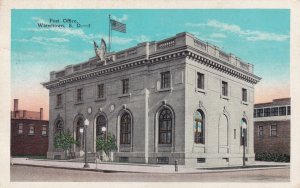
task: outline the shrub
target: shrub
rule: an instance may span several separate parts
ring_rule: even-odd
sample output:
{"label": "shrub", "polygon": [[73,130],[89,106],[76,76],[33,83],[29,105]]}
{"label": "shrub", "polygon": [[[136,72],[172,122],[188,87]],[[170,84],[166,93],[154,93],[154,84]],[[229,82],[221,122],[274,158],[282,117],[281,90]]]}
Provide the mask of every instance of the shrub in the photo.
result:
{"label": "shrub", "polygon": [[68,149],[70,151],[73,145],[74,144],[78,144],[73,137],[70,132],[71,131],[66,131],[68,132],[64,132],[60,134],[55,135],[54,142],[54,147],[58,149],[63,149],[65,152],[65,157],[67,160],[67,153]]}
{"label": "shrub", "polygon": [[285,154],[275,153],[261,152],[263,153],[256,153],[255,156],[255,160],[262,161],[266,161],[283,162],[290,162],[290,156]]}
{"label": "shrub", "polygon": [[114,135],[110,133],[106,136],[108,137],[106,138],[102,136],[99,136],[96,141],[96,150],[99,151],[101,150],[104,151],[104,152],[108,157],[110,152],[117,149],[116,139]]}

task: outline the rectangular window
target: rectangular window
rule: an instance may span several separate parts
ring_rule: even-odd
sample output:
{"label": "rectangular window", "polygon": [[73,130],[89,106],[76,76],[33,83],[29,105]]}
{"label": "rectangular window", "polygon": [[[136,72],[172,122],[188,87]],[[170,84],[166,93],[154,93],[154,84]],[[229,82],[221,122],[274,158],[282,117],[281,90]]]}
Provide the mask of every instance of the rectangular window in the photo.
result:
{"label": "rectangular window", "polygon": [[271,131],[270,129],[271,133],[270,131],[270,136],[277,136],[277,125],[271,125]]}
{"label": "rectangular window", "polygon": [[57,106],[61,106],[62,104],[62,94],[58,94],[57,97]]}
{"label": "rectangular window", "polygon": [[264,117],[269,117],[270,115],[270,113],[271,109],[269,108],[264,108]]}
{"label": "rectangular window", "polygon": [[278,107],[274,107],[272,108],[271,109],[271,116],[278,116]]}
{"label": "rectangular window", "polygon": [[234,129],[234,139],[236,139],[236,129]]}
{"label": "rectangular window", "polygon": [[247,89],[242,88],[242,101],[247,102]]}
{"label": "rectangular window", "polygon": [[29,134],[32,135],[33,135],[35,131],[34,126],[35,125],[30,125],[29,128]]}
{"label": "rectangular window", "polygon": [[200,73],[197,73],[197,88],[200,89],[204,89],[204,74]]}
{"label": "rectangular window", "polygon": [[257,117],[263,117],[263,108],[259,109],[257,109]]}
{"label": "rectangular window", "polygon": [[228,83],[224,81],[222,81],[222,95],[224,96],[228,96]]}
{"label": "rectangular window", "polygon": [[168,88],[170,88],[170,72],[169,71],[161,73],[161,89]]}
{"label": "rectangular window", "polygon": [[285,116],[286,114],[286,107],[279,107],[279,116]]}
{"label": "rectangular window", "polygon": [[20,123],[18,125],[18,134],[23,134],[23,125],[24,124]]}
{"label": "rectangular window", "polygon": [[42,135],[45,136],[47,135],[47,126],[46,125],[42,125]]}
{"label": "rectangular window", "polygon": [[99,84],[98,87],[98,98],[103,98],[104,96],[104,84]]}
{"label": "rectangular window", "polygon": [[259,126],[258,129],[258,135],[259,137],[263,137],[263,126]]}
{"label": "rectangular window", "polygon": [[291,106],[288,106],[287,109],[287,115],[291,115]]}
{"label": "rectangular window", "polygon": [[77,89],[77,101],[82,101],[83,97],[82,99],[83,92],[83,89],[81,88],[79,89]]}
{"label": "rectangular window", "polygon": [[129,79],[123,79],[122,82],[122,89],[123,87],[122,93],[124,94],[128,94],[129,90]]}

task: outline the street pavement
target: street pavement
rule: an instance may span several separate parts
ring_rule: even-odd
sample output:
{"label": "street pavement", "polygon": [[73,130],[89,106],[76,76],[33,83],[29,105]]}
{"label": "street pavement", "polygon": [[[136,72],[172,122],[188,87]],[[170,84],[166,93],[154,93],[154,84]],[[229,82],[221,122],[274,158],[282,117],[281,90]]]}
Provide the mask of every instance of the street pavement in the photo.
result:
{"label": "street pavement", "polygon": [[175,165],[159,165],[126,163],[103,162],[99,163],[89,163],[89,168],[83,168],[84,164],[83,162],[78,162],[62,160],[52,160],[40,159],[18,158],[12,158],[10,162],[14,165],[21,165],[41,167],[56,168],[64,169],[77,170],[108,172],[119,172],[142,173],[164,173],[171,174],[178,173],[176,174],[197,173],[222,172],[237,171],[249,171],[267,169],[273,168],[272,169],[284,168],[289,167],[289,163],[264,162],[258,161],[248,166],[248,168],[235,167],[217,168],[199,168],[187,167],[182,165],[178,165],[178,171],[175,171]]}
{"label": "street pavement", "polygon": [[290,173],[289,171],[289,167],[282,168],[256,169],[244,171],[218,171],[207,173],[167,173],[145,173],[123,172],[114,172],[106,173],[102,171],[94,171],[76,170],[56,168],[49,168],[32,166],[14,165],[11,168],[11,182],[147,182],[151,183],[164,182],[208,182],[212,183],[217,182],[239,182],[243,183],[248,182],[266,183],[283,182],[289,182]]}

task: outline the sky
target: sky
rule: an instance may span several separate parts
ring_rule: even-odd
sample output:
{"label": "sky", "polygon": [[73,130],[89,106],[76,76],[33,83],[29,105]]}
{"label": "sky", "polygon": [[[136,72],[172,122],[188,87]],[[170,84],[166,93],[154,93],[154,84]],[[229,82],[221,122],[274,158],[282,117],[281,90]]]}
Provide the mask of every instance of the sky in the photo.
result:
{"label": "sky", "polygon": [[[203,40],[219,47],[226,52],[234,54],[246,62],[254,65],[254,73],[263,79],[255,87],[255,103],[269,102],[276,98],[290,97],[290,11],[286,9],[163,9],[156,10],[152,9],[135,10],[127,9],[99,9],[83,10],[61,9],[55,10],[51,9],[36,10],[12,9],[11,38],[11,100],[19,98],[19,109],[38,111],[40,107],[45,109],[44,118],[48,119],[49,92],[40,84],[49,81],[49,71],[64,69],[67,65],[81,63],[95,56],[93,45],[93,39],[99,44],[102,37],[108,42],[108,14],[111,18],[126,24],[127,33],[113,31],[111,51],[117,51],[134,46],[141,42],[159,40],[173,36],[181,32],[188,32]],[[38,24],[52,24],[65,26],[60,28],[56,27],[42,28]]]}

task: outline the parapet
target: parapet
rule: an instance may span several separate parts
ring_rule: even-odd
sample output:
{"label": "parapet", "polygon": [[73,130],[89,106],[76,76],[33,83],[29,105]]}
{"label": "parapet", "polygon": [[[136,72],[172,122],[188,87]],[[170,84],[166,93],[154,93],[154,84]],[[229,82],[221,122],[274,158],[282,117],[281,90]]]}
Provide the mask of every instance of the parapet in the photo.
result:
{"label": "parapet", "polygon": [[219,63],[228,64],[232,65],[238,69],[245,71],[249,73],[253,74],[254,66],[241,60],[241,59],[230,53],[227,53],[219,49],[218,47],[203,41],[197,38],[193,35],[184,31],[183,33],[179,33],[172,37],[158,41],[146,42],[140,43],[133,47],[116,52],[110,52],[105,55],[105,61],[100,61],[96,56],[91,58],[85,62],[73,65],[69,65],[65,67],[65,69],[58,71],[52,71],[50,74],[50,81],[52,81],[62,77],[74,74],[83,71],[109,65],[114,64],[142,59],[148,59],[155,56],[173,51],[177,49],[188,49],[193,50],[197,52],[205,54],[205,55],[218,60]]}

